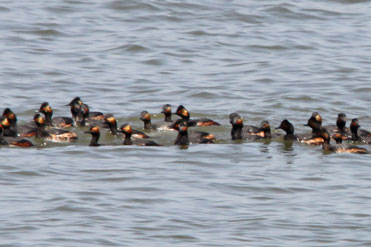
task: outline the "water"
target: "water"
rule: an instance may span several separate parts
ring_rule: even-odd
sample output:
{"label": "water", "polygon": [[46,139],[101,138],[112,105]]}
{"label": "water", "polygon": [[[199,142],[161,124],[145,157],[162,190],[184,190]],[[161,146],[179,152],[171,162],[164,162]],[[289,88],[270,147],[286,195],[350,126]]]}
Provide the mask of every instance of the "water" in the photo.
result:
{"label": "water", "polygon": [[105,145],[95,149],[87,146],[89,137],[78,130],[80,141],[74,145],[50,144],[30,149],[0,148],[0,181],[2,188],[1,207],[0,246],[363,246],[371,246],[371,218],[370,155],[324,154],[320,148],[296,144],[291,147],[279,142],[253,142],[231,143],[228,114],[237,110],[248,123],[256,125],[265,118],[275,127],[286,117],[294,123],[297,132],[309,131],[303,125],[314,110],[320,112],[325,124],[333,124],[339,112],[345,112],[349,119],[358,117],[363,128],[371,129],[370,107],[371,1],[353,0],[301,1],[156,1],[38,1],[1,1],[0,6],[1,40],[0,44],[1,108],[12,107],[21,122],[29,121],[42,102],[47,101],[53,106],[55,116],[70,115],[67,104],[74,96],[80,96],[93,110],[114,114],[120,123],[129,122],[138,129],[143,126],[138,117],[141,110],[148,110],[156,121],[162,118],[160,112],[163,104],[185,105],[194,117],[209,117],[222,123],[222,127],[207,127],[222,141],[214,145],[191,145],[187,150],[171,146],[176,134],[153,133],[155,139],[166,143],[164,147],[129,147],[118,145],[121,139],[114,139],[104,132],[101,140]]}

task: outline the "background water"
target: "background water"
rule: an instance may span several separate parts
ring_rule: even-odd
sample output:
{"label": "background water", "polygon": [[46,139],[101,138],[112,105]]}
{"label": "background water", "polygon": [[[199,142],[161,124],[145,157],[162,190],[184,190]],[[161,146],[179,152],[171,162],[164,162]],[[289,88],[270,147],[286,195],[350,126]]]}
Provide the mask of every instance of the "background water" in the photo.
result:
{"label": "background water", "polygon": [[[2,189],[0,204],[0,246],[334,246],[371,246],[371,179],[369,155],[336,154],[325,155],[319,147],[310,147],[298,144],[288,147],[281,142],[253,142],[231,143],[228,114],[237,110],[248,123],[256,125],[265,118],[276,128],[284,117],[294,123],[297,132],[309,131],[303,126],[313,111],[321,112],[325,125],[334,123],[338,112],[345,112],[349,119],[358,117],[363,128],[371,129],[370,109],[371,29],[371,2],[366,0],[288,1],[194,1],[155,0],[107,1],[84,1],[80,0],[50,1],[0,1],[0,76],[1,108],[12,107],[21,122],[29,121],[42,102],[49,101],[56,115],[70,115],[67,104],[74,96],[80,96],[93,110],[116,114],[120,124],[127,120],[140,129],[139,113],[143,110],[151,111],[154,119],[161,119],[162,104],[185,105],[193,116],[207,116],[221,122],[223,126],[205,128],[223,141],[214,145],[191,145],[187,150],[172,146],[175,134],[154,133],[155,140],[168,139],[165,147],[154,148],[108,145],[93,149],[87,146],[89,137],[79,130],[80,138],[78,143],[71,145],[49,143],[40,148],[22,149],[1,147],[0,152],[0,181]],[[103,133],[102,144],[121,143]]]}

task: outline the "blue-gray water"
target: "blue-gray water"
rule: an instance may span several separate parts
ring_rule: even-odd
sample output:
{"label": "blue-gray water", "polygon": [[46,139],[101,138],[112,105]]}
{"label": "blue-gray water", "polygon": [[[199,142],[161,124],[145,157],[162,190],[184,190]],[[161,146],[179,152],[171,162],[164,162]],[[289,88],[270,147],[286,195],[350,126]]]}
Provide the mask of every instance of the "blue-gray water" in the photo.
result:
{"label": "blue-gray water", "polygon": [[[48,144],[38,148],[25,149],[0,147],[0,181],[1,185],[0,216],[0,246],[254,246],[371,246],[371,188],[370,155],[338,154],[324,154],[320,148],[296,144],[288,148],[280,141],[231,143],[228,114],[237,110],[248,123],[256,125],[265,118],[275,127],[286,117],[294,124],[298,133],[309,130],[303,126],[313,111],[321,112],[325,124],[333,124],[339,112],[345,112],[349,119],[358,117],[363,128],[371,129],[370,107],[371,35],[371,2],[366,0],[286,1],[175,1],[171,0],[91,1],[74,0],[56,1],[30,1],[0,1],[0,74],[1,108],[10,107],[16,112],[20,122],[29,121],[42,102],[47,101],[53,106],[55,116],[70,115],[67,103],[77,95],[94,110],[114,114],[120,123],[129,122],[138,129],[143,126],[138,117],[141,110],[148,110],[156,121],[162,117],[160,113],[163,104],[185,105],[193,116],[207,116],[221,122],[223,126],[205,128],[223,140],[217,145],[191,145],[187,150],[169,145],[162,147],[130,147],[119,145],[120,139],[113,139],[104,131],[101,142],[107,145],[96,148],[87,147],[89,137],[79,131],[80,138],[77,144]],[[154,133],[156,140],[163,141],[162,133]],[[175,132],[167,135],[171,144],[175,138]]]}

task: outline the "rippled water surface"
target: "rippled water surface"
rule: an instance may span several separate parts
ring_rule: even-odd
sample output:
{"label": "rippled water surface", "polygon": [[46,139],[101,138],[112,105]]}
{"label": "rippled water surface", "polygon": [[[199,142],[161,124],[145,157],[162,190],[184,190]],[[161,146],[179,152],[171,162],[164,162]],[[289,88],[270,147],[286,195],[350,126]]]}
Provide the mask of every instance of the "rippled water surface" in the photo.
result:
{"label": "rippled water surface", "polygon": [[59,144],[47,143],[31,149],[0,147],[0,181],[2,189],[0,204],[0,246],[337,246],[371,246],[371,155],[325,154],[320,148],[296,144],[289,146],[280,141],[235,143],[230,140],[229,112],[239,112],[247,123],[257,125],[265,118],[276,128],[284,117],[294,123],[296,132],[309,131],[304,125],[313,111],[321,112],[325,125],[334,123],[338,112],[345,112],[349,119],[357,117],[363,128],[371,130],[371,78],[371,2],[366,0],[289,1],[175,1],[171,0],[91,1],[72,0],[58,1],[0,1],[0,76],[1,108],[10,107],[16,112],[20,123],[29,121],[42,102],[49,101],[56,116],[71,115],[66,105],[74,96],[80,96],[92,110],[115,114],[120,124],[129,122],[138,129],[143,128],[138,114],[143,110],[149,110],[155,122],[163,118],[160,113],[162,104],[185,105],[194,117],[209,117],[221,123],[221,127],[208,127],[203,129],[215,134],[220,142],[210,145],[190,145],[187,150],[172,146],[176,133],[155,132],[150,134],[164,147],[122,146],[120,138],[113,138],[104,129],[101,140],[104,145],[97,148],[87,146],[90,137],[78,129],[79,141],[74,144]]}

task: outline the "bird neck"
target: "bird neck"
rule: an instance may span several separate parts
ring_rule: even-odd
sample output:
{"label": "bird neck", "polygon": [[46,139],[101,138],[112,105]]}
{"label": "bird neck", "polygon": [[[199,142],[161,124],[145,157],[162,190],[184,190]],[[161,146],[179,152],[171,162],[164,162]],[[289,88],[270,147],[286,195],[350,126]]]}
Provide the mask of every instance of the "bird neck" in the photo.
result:
{"label": "bird neck", "polygon": [[132,145],[133,143],[131,138],[131,134],[125,133],[125,136],[123,144],[126,145]]}
{"label": "bird neck", "polygon": [[176,145],[187,145],[189,144],[188,131],[179,131],[175,142]]}
{"label": "bird neck", "polygon": [[232,140],[237,140],[242,139],[242,126],[240,125],[232,125],[231,136],[232,136]]}

